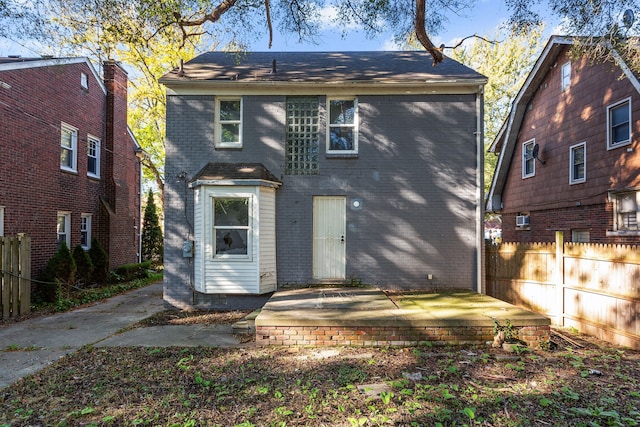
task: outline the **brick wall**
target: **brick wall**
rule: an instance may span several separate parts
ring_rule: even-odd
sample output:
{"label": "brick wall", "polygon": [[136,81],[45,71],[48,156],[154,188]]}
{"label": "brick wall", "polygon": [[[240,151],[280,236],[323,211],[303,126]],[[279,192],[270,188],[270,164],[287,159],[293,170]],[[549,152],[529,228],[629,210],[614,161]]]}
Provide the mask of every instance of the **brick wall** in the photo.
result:
{"label": "brick wall", "polygon": [[[28,234],[32,239],[32,275],[37,276],[57,249],[56,221],[58,211],[71,212],[71,247],[80,243],[80,218],[83,213],[92,214],[92,234],[104,244],[107,240],[109,216],[99,201],[108,181],[105,168],[106,148],[105,118],[106,98],[103,88],[85,61],[78,61],[49,66],[0,71],[0,80],[10,85],[10,89],[0,88],[0,115],[2,122],[0,133],[0,204],[5,207],[5,235]],[[77,172],[67,172],[60,169],[60,143],[62,122],[78,129]],[[101,139],[101,179],[87,177],[87,138],[89,134]],[[121,261],[134,262],[138,245],[131,247],[133,219],[128,219],[129,242],[111,253],[115,256],[115,264]],[[127,182],[136,183],[130,175],[136,168],[130,159],[119,167],[125,174]],[[87,74],[89,82],[88,90],[81,87],[81,73]],[[133,193],[126,204],[138,206]],[[129,151],[133,152],[132,142],[129,137]],[[56,60],[46,61],[53,64]]]}
{"label": "brick wall", "polygon": [[[359,327],[337,326],[256,326],[256,344],[262,346],[272,345],[297,347],[302,346],[318,347],[325,346],[354,346],[373,347],[396,346],[414,346],[434,344],[451,345],[481,344],[493,340],[494,334],[491,326],[419,327]],[[518,328],[518,336],[532,348],[539,348],[549,342],[550,334],[550,326],[529,326]]]}

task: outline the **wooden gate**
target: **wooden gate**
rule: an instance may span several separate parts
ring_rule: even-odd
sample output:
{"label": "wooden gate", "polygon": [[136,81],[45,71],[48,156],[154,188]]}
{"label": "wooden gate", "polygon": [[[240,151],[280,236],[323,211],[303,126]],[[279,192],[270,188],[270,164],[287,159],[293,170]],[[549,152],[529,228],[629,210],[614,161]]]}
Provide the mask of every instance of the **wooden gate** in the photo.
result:
{"label": "wooden gate", "polygon": [[2,318],[5,319],[26,314],[30,312],[31,248],[31,243],[30,238],[24,235],[14,237],[0,237],[0,306],[2,309]]}

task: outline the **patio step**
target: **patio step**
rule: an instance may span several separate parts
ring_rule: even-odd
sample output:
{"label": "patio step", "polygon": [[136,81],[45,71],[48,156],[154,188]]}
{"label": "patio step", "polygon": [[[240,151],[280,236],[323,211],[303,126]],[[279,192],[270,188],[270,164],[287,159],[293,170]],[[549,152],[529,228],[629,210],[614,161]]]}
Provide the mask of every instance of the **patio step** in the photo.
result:
{"label": "patio step", "polygon": [[243,319],[237,322],[232,325],[232,330],[234,334],[245,335],[255,335],[256,328],[255,327],[255,320],[261,310],[257,309],[243,318]]}

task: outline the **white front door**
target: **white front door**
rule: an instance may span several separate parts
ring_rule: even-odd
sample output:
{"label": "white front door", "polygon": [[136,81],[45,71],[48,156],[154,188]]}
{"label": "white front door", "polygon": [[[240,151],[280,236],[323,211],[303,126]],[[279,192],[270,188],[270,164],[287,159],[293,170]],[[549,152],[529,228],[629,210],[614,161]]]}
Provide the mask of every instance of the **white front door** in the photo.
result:
{"label": "white front door", "polygon": [[346,198],[342,196],[314,196],[313,201],[313,278],[320,280],[344,280],[346,268],[345,254],[346,240]]}

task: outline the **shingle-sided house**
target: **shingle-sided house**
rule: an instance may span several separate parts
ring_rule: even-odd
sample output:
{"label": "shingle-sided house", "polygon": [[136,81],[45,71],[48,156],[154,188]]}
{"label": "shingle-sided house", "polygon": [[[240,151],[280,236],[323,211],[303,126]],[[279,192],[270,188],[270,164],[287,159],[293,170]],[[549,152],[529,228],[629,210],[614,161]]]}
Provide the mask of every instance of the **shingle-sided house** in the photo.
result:
{"label": "shingle-sided house", "polygon": [[268,294],[283,286],[317,283],[361,283],[401,289],[454,288],[480,289],[482,281],[483,202],[482,191],[483,87],[487,78],[450,59],[434,67],[427,52],[263,53],[235,53],[213,52],[202,54],[160,79],[167,86],[167,112],[165,221],[165,301],[172,306],[230,306],[241,303],[235,296]]}
{"label": "shingle-sided house", "polygon": [[487,211],[502,212],[502,237],[505,242],[555,241],[555,231],[563,231],[565,241],[619,244],[640,244],[640,230],[637,225],[640,202],[640,85],[638,78],[621,59],[615,63],[592,63],[585,58],[574,58],[570,51],[575,39],[555,36],[549,41],[512,105],[511,111],[491,149],[500,156],[487,200]]}
{"label": "shingle-sided house", "polygon": [[72,250],[78,243],[88,250],[93,237],[97,238],[108,252],[111,267],[138,261],[140,216],[140,162],[136,154],[141,150],[127,126],[127,74],[117,63],[110,61],[103,64],[104,78],[100,77],[86,58],[12,58],[0,58],[0,233],[9,237],[23,232],[31,237],[32,261],[32,275],[36,277],[57,250],[59,242],[65,241]]}

